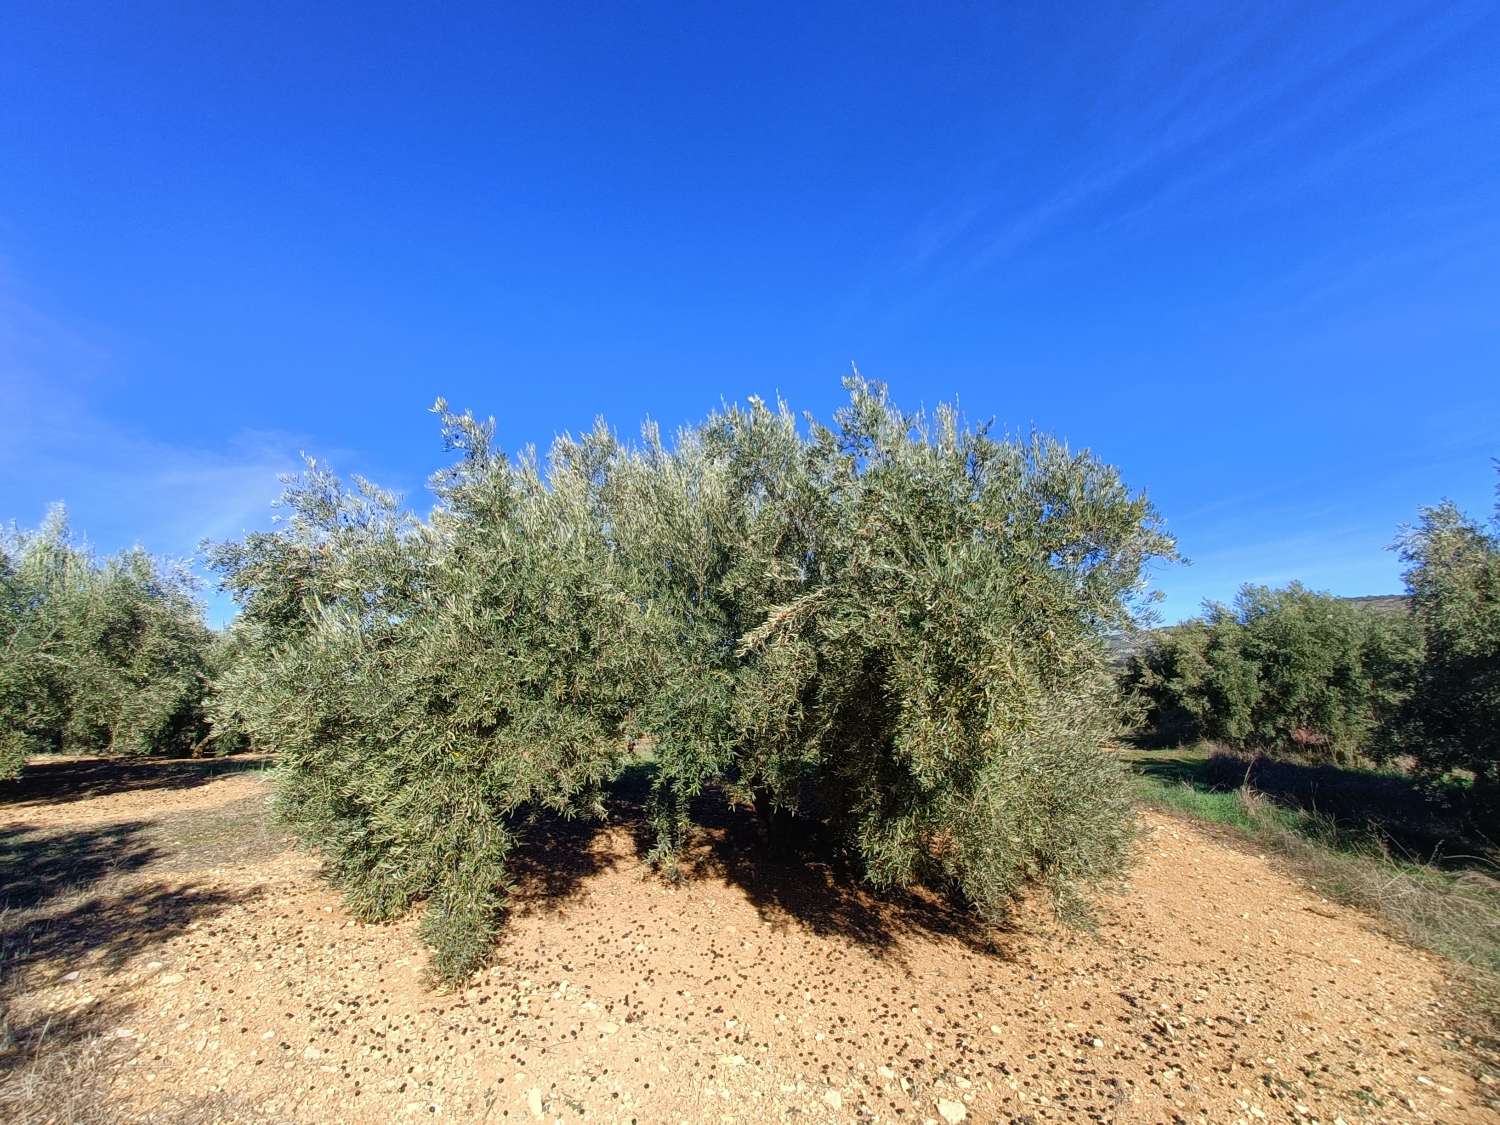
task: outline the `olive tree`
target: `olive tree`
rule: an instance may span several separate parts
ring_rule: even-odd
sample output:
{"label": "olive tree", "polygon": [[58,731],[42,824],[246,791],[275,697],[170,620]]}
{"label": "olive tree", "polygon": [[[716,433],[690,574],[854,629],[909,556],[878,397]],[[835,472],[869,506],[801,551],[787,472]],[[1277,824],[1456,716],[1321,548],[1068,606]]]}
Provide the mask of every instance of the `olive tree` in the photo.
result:
{"label": "olive tree", "polygon": [[1489,527],[1466,516],[1450,501],[1423,511],[1418,523],[1405,531],[1397,545],[1403,561],[1412,614],[1422,639],[1424,655],[1412,678],[1412,692],[1393,729],[1389,750],[1410,754],[1421,771],[1438,778],[1462,770],[1472,776],[1476,797],[1490,810],[1500,809],[1500,504]]}
{"label": "olive tree", "polygon": [[290,485],[283,499],[289,517],[280,529],[214,548],[210,557],[242,604],[245,653],[221,687],[219,706],[235,715],[255,743],[279,753],[281,812],[328,861],[328,872],[357,916],[390,919],[425,900],[424,936],[434,949],[437,974],[450,980],[473,968],[490,943],[507,879],[507,858],[527,817],[544,808],[562,812],[597,810],[603,785],[618,769],[625,671],[618,665],[625,593],[593,510],[592,467],[613,445],[606,433],[556,444],[544,473],[534,455],[511,461],[493,447],[493,427],[440,408],[446,439],[460,460],[433,480],[440,504],[427,522],[401,511],[397,498],[360,479],[348,488],[316,463]]}
{"label": "olive tree", "polygon": [[1237,748],[1347,762],[1373,751],[1384,727],[1404,699],[1419,643],[1407,619],[1310,590],[1296,582],[1282,589],[1246,584],[1231,605],[1208,603],[1202,619],[1156,633],[1128,662],[1124,677],[1125,691],[1145,700],[1147,723],[1161,737],[1184,741],[1206,737]]}
{"label": "olive tree", "polygon": [[1043,885],[1066,913],[1077,914],[1087,884],[1120,870],[1132,821],[1119,768],[1105,750],[1113,722],[1106,636],[1136,623],[1144,566],[1173,550],[1146,498],[1128,491],[1114,469],[1045,435],[1001,440],[944,407],[931,416],[904,413],[890,403],[883,388],[855,379],[832,427],[811,426],[809,441],[815,478],[828,496],[817,575],[800,596],[772,609],[743,643],[759,651],[773,692],[807,699],[804,756],[815,761],[821,808],[853,846],[878,885],[934,882],[953,887],[984,915],[999,915],[1026,885]]}
{"label": "olive tree", "polygon": [[725,408],[667,442],[651,424],[630,444],[604,426],[513,459],[495,449],[493,425],[437,407],[455,464],[433,478],[437,507],[421,520],[367,481],[347,486],[316,465],[289,486],[283,526],[212,550],[213,561],[242,606],[241,659],[224,678],[215,703],[282,759],[281,807],[362,917],[389,918],[425,901],[424,929],[439,977],[456,980],[482,960],[499,919],[514,845],[536,813],[599,814],[605,787],[631,757],[649,751],[655,776],[648,806],[655,862],[671,873],[691,831],[694,797],[711,789],[758,811],[764,824],[799,815],[829,825],[877,884],[941,884],[993,917],[1029,885],[1044,886],[1074,915],[1089,884],[1120,871],[1131,829],[1125,784],[1104,746],[1112,724],[1105,635],[1136,620],[1144,565],[1173,550],[1149,504],[1096,459],[1040,435],[1014,441],[964,426],[954,410],[911,416],[891,406],[882,388],[855,378],[832,426],[759,401]]}
{"label": "olive tree", "polygon": [[10,530],[0,542],[0,776],[15,776],[30,754],[53,752],[136,754],[189,752],[200,748],[209,731],[202,704],[209,674],[207,654],[214,638],[205,625],[186,570],[155,560],[138,547],[101,560],[71,537],[64,514],[59,507],[36,532]]}

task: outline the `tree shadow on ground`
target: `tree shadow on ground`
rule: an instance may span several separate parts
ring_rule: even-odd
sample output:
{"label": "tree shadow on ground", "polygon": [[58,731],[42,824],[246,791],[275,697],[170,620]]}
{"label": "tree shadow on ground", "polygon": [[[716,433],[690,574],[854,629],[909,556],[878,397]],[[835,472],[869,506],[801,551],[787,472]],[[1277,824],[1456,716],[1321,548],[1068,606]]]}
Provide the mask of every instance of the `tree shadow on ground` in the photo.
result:
{"label": "tree shadow on ground", "polygon": [[[193,922],[248,898],[251,894],[173,883],[161,878],[147,882],[134,877],[147,870],[156,875],[174,855],[159,845],[183,843],[163,835],[183,831],[181,822],[165,826],[149,819],[67,828],[48,828],[14,832],[0,840],[0,870],[5,873],[0,888],[0,970],[8,975],[20,967],[51,958],[97,958],[109,966],[116,966],[150,943],[167,940]],[[221,821],[212,826],[218,836],[234,835],[239,821]],[[194,851],[204,846],[194,838]]]}
{"label": "tree shadow on ground", "polygon": [[609,788],[605,802],[605,818],[565,817],[551,813],[536,814],[523,830],[520,843],[508,860],[513,882],[508,909],[522,914],[555,909],[571,899],[588,879],[616,867],[620,857],[608,838],[617,828],[630,832],[640,856],[650,849],[645,842],[649,830],[645,820],[645,804],[655,770],[653,763],[637,761],[626,767]]}
{"label": "tree shadow on ground", "polygon": [[625,767],[609,788],[604,801],[604,820],[586,816],[567,817],[545,811],[533,815],[520,832],[520,842],[510,854],[511,889],[507,909],[514,913],[532,913],[556,909],[575,896],[585,881],[616,866],[620,858],[604,839],[614,826],[624,825],[638,838],[645,821],[645,799],[655,767],[638,761]]}
{"label": "tree shadow on ground", "polygon": [[44,908],[6,911],[0,918],[0,963],[8,974],[46,963],[86,964],[113,972],[146,948],[169,941],[192,925],[261,896],[261,888],[229,889],[188,883],[121,881],[120,885],[76,893],[49,901]]}
{"label": "tree shadow on ground", "polygon": [[791,824],[777,830],[789,834],[771,846],[751,810],[733,808],[718,794],[708,794],[695,806],[695,821],[702,827],[701,840],[688,857],[689,877],[715,877],[743,892],[762,918],[774,928],[795,925],[821,936],[837,936],[880,954],[895,956],[901,939],[941,937],[987,955],[1006,955],[1011,929],[985,922],[952,898],[927,888],[877,889],[866,880],[857,864],[840,855],[819,826]]}
{"label": "tree shadow on ground", "polygon": [[1212,788],[1207,776],[1206,759],[1173,756],[1163,751],[1160,756],[1139,756],[1131,759],[1131,766],[1138,773],[1169,784],[1186,784],[1205,789]]}
{"label": "tree shadow on ground", "polygon": [[12,873],[0,912],[0,1119],[18,1122],[47,1121],[106,1122],[123,1120],[111,1097],[112,1077],[134,1049],[134,1039],[117,1034],[128,1022],[132,1007],[117,1000],[94,1001],[57,1011],[29,1009],[23,1002],[28,993],[75,971],[90,975],[116,972],[135,956],[260,893],[126,877],[152,863],[157,851],[139,837],[151,822],[131,822],[78,830],[24,833],[4,841],[0,859]]}
{"label": "tree shadow on ground", "polygon": [[0,810],[41,805],[55,805],[115,794],[164,789],[177,790],[194,788],[230,774],[265,769],[268,759],[261,754],[229,757],[192,759],[118,758],[85,758],[33,759],[18,778],[0,782]]}
{"label": "tree shadow on ground", "polygon": [[[282,849],[267,823],[264,797],[253,797],[167,817],[71,827],[25,829],[0,836],[0,1120],[22,1124],[62,1121],[96,1123],[127,1121],[184,1122],[248,1119],[247,1107],[230,1105],[225,1096],[161,1091],[161,1100],[147,1115],[133,1111],[117,1097],[122,1068],[137,1049],[138,1039],[120,1032],[133,1024],[134,1005],[122,999],[89,1000],[57,1011],[28,1002],[31,994],[77,970],[85,982],[109,974],[196,925],[262,893],[259,888],[234,890],[162,878],[174,868],[233,863]],[[41,776],[23,788],[29,801],[42,802],[41,794],[60,786],[62,799],[131,791],[182,788],[263,764],[248,758],[240,761],[134,761],[74,760],[43,763]],[[13,798],[18,785],[9,782],[0,791]]]}
{"label": "tree shadow on ground", "polygon": [[[791,826],[791,835],[772,849],[750,811],[734,807],[715,789],[700,796],[691,807],[694,829],[678,870],[681,879],[716,879],[741,891],[765,921],[774,927],[798,926],[818,935],[837,936],[891,956],[904,936],[936,936],[954,940],[989,955],[1005,953],[1010,929],[981,921],[961,905],[924,889],[879,891],[864,880],[857,866],[840,857],[825,835],[805,821]],[[507,910],[519,915],[556,910],[578,895],[587,881],[620,863],[616,832],[630,835],[637,859],[645,860],[656,843],[645,812],[655,766],[639,761],[626,770],[607,793],[605,820],[541,815],[531,820],[510,860],[513,885]]]}
{"label": "tree shadow on ground", "polygon": [[0,872],[5,872],[0,887],[0,910],[30,910],[60,896],[87,889],[112,876],[139,870],[160,856],[160,850],[144,836],[153,822],[137,820],[75,829],[22,831],[0,838]]}
{"label": "tree shadow on ground", "polygon": [[260,893],[121,879],[113,890],[75,894],[34,909],[0,911],[0,1119],[18,1124],[65,1121],[87,1125],[125,1121],[184,1122],[245,1119],[250,1115],[229,1113],[224,1096],[164,1093],[162,1103],[147,1115],[129,1114],[115,1096],[118,1077],[140,1043],[129,1030],[137,1005],[115,997],[54,1010],[25,1004],[26,994],[76,970],[90,976],[114,972],[139,953],[168,941],[196,924]]}
{"label": "tree shadow on ground", "polygon": [[525,915],[558,909],[578,894],[586,881],[613,868],[619,858],[600,841],[611,822],[581,817],[567,818],[551,812],[535,816],[524,828],[520,842],[507,860],[512,883],[506,909],[513,914]]}
{"label": "tree shadow on ground", "polygon": [[116,1001],[101,1001],[64,1011],[35,1011],[21,1015],[0,997],[0,1117],[17,1125],[62,1121],[84,1125],[120,1120],[111,1100],[112,1075],[127,1062],[138,1046],[133,1038],[114,1034],[127,1023],[134,1006]]}
{"label": "tree shadow on ground", "polygon": [[[680,863],[682,879],[713,878],[742,891],[764,921],[776,928],[794,925],[822,936],[837,936],[879,953],[894,956],[902,937],[937,936],[957,941],[969,948],[990,955],[1005,954],[1012,930],[981,920],[963,906],[929,890],[878,890],[866,881],[857,865],[840,855],[830,838],[815,822],[794,819],[778,826],[778,837],[772,846],[751,810],[732,806],[721,791],[711,789],[698,797],[691,806],[694,831]],[[643,807],[650,787],[650,770],[636,769],[611,792],[610,819],[630,829],[638,858],[645,858],[656,844]]]}
{"label": "tree shadow on ground", "polygon": [[138,1005],[118,1000],[98,1001],[66,1011],[17,1013],[0,998],[0,1119],[11,1125],[188,1125],[261,1119],[253,1102],[222,1090],[200,1093],[189,1089],[152,1089],[157,1100],[147,1108],[136,1106],[119,1095],[133,1092],[128,1078],[137,1072],[126,1069],[141,1050],[141,1039],[125,1033],[135,1021]]}
{"label": "tree shadow on ground", "polygon": [[258,794],[221,805],[179,810],[161,819],[141,819],[65,828],[22,828],[0,836],[0,911],[37,909],[56,897],[84,891],[107,880],[148,868],[154,873],[195,871],[213,867],[241,867],[263,861],[285,850],[290,838],[268,816],[266,796]]}

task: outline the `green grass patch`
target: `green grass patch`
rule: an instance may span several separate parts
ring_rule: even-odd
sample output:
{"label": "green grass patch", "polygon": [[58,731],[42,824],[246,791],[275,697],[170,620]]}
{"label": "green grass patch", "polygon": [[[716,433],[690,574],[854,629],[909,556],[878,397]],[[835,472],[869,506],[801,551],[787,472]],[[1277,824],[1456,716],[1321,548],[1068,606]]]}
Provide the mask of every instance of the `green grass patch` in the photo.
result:
{"label": "green grass patch", "polygon": [[1293,812],[1273,807],[1253,813],[1238,791],[1217,791],[1199,788],[1184,782],[1171,783],[1151,778],[1142,778],[1139,783],[1143,800],[1152,807],[1220,825],[1229,826],[1251,834],[1263,829],[1265,818],[1274,819],[1280,828],[1291,831],[1301,830],[1304,818]]}

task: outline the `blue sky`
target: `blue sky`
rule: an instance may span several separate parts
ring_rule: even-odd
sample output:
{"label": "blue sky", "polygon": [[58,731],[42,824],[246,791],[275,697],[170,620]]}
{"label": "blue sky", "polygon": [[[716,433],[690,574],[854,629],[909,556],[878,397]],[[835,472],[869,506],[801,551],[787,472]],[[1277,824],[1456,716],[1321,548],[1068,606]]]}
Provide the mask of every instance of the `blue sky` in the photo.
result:
{"label": "blue sky", "polygon": [[437,395],[496,418],[510,448],[586,427],[599,412],[627,431],[648,414],[672,427],[728,398],[779,393],[826,417],[851,359],[908,405],[957,398],[972,417],[1052,430],[1116,463],[1158,503],[1191,563],[1156,575],[1172,620],[1250,580],[1369,594],[1399,590],[1398,563],[1385,547],[1419,506],[1449,495],[1477,513],[1492,508],[1500,421],[1500,20],[1493,4],[704,4],[565,5],[43,4],[18,2],[0,29],[0,517],[32,525],[56,499],[101,549],[137,542],[169,555],[267,523],[277,477],[306,451],[400,489],[425,509],[424,478],[443,460],[429,405]]}

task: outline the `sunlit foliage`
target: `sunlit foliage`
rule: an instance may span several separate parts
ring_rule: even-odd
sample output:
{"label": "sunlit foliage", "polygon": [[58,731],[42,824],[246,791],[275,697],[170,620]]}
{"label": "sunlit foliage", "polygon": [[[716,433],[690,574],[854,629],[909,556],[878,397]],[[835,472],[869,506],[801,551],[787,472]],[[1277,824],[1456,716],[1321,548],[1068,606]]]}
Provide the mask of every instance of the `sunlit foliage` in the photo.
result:
{"label": "sunlit foliage", "polygon": [[203,624],[187,573],[156,561],[137,547],[101,561],[71,537],[60,508],[36,532],[10,531],[0,542],[0,776],[14,776],[29,755],[52,752],[95,753],[187,753],[199,749],[209,733],[202,707],[212,635]]}
{"label": "sunlit foliage", "polygon": [[1405,698],[1420,643],[1405,615],[1374,610],[1293,584],[1281,589],[1246,584],[1232,605],[1209,604],[1202,618],[1155,634],[1129,659],[1124,678],[1126,693],[1144,701],[1147,727],[1170,742],[1208,738],[1233,747],[1328,761],[1350,761],[1371,752],[1384,726]]}
{"label": "sunlit foliage", "polygon": [[508,854],[535,812],[599,814],[605,787],[635,755],[650,755],[652,858],[670,875],[690,835],[694,798],[711,788],[756,809],[768,823],[799,816],[825,825],[878,885],[938,885],[994,918],[1028,887],[1045,887],[1065,914],[1079,914],[1087,885],[1120,871],[1130,836],[1128,788],[1103,746],[1113,726],[1105,635],[1135,623],[1143,566],[1173,550],[1148,502],[1126,490],[1114,470],[1043,435],[1003,440],[966,426],[952,409],[911,416],[892,407],[881,387],[853,378],[849,402],[828,426],[758,401],[723,409],[669,443],[649,424],[638,443],[624,443],[602,424],[581,438],[560,438],[546,458],[505,456],[493,447],[493,425],[437,407],[455,464],[433,479],[439,505],[422,521],[367,481],[344,484],[316,464],[288,489],[283,527],[213,549],[213,562],[245,609],[235,635],[243,655],[222,682],[214,704],[281,757],[281,810],[327,859],[331,876],[361,917],[392,918],[420,901],[438,976],[457,980],[485,957],[504,899]]}
{"label": "sunlit foliage", "polygon": [[1467,517],[1450,502],[1423,511],[1418,523],[1403,535],[1399,544],[1413,615],[1423,639],[1424,658],[1414,674],[1412,694],[1393,729],[1391,750],[1410,755],[1422,771],[1437,778],[1458,770],[1470,774],[1480,804],[1492,815],[1500,814],[1500,504],[1489,527]]}

